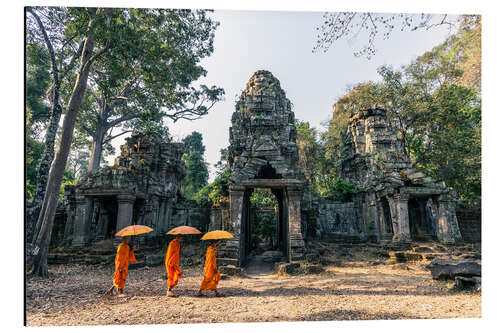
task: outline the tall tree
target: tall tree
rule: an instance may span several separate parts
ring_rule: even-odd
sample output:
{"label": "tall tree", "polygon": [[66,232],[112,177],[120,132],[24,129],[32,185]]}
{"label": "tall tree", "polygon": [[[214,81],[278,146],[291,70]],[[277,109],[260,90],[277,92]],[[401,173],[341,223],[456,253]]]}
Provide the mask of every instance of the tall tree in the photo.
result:
{"label": "tall tree", "polygon": [[203,144],[203,141],[202,134],[196,131],[195,131],[191,133],[191,134],[187,136],[182,140],[184,145],[184,152],[187,154],[196,151],[202,154],[204,154],[206,148]]}
{"label": "tall tree", "polygon": [[304,122],[296,119],[295,124],[297,132],[297,136],[296,141],[299,153],[299,166],[309,182],[310,186],[314,187],[316,183],[318,174],[318,165],[319,159],[323,156],[321,147],[317,140],[318,133],[315,128],[310,126],[309,122]]}
{"label": "tall tree", "polygon": [[101,37],[106,34],[110,26],[110,18],[107,14],[107,9],[86,9],[76,8],[68,10],[72,19],[74,19],[73,24],[80,25],[84,22],[86,28],[81,27],[83,45],[80,58],[78,72],[73,90],[69,99],[62,127],[62,131],[57,152],[50,168],[45,194],[34,235],[35,245],[39,247],[39,251],[34,260],[32,273],[42,276],[48,276],[47,258],[51,235],[58,199],[61,184],[66,166],[72,139],[76,116],[86,88],[89,71],[92,64],[95,60],[109,49],[109,41],[107,38],[104,46],[95,53],[94,49],[96,42],[96,37]]}
{"label": "tall tree", "polygon": [[201,133],[195,131],[183,139],[185,150],[183,158],[186,164],[186,175],[182,182],[182,190],[187,199],[195,199],[196,194],[206,185],[208,184],[208,179],[209,175],[207,163],[205,161],[203,155],[206,147],[203,145]]}
{"label": "tall tree", "polygon": [[193,87],[193,82],[206,75],[206,70],[198,63],[213,52],[214,31],[219,24],[211,19],[204,10],[152,9],[115,9],[111,11],[114,22],[112,31],[114,42],[107,54],[95,63],[89,77],[90,85],[78,119],[77,128],[85,133],[91,138],[92,146],[88,170],[91,171],[97,168],[101,159],[103,146],[115,138],[130,131],[142,123],[138,120],[161,122],[164,117],[176,121],[181,119],[194,120],[206,115],[211,107],[220,99],[224,92],[224,89],[202,85],[198,88]]}
{"label": "tall tree", "polygon": [[[54,146],[59,122],[62,112],[62,108],[60,102],[60,88],[61,84],[59,67],[56,61],[56,54],[52,43],[48,35],[43,22],[34,9],[27,7],[26,11],[35,19],[36,25],[41,33],[50,60],[52,79],[52,84],[49,98],[51,106],[50,109],[50,118],[45,137],[45,148],[39,164],[36,183],[36,188],[32,202],[32,206],[27,215],[27,236],[28,242],[31,242],[33,235],[35,223],[39,216],[43,198],[45,193],[50,165],[54,157]],[[34,27],[28,25],[28,30],[33,34]],[[36,49],[36,44],[31,47]]]}
{"label": "tall tree", "polygon": [[[77,115],[83,102],[85,106],[88,99],[84,99],[90,72],[95,74],[90,82],[91,94],[99,91],[95,102],[103,105],[98,111],[113,113],[114,118],[101,115],[98,119],[104,119],[107,130],[125,121],[141,120],[134,123],[144,124],[159,120],[151,116],[151,112],[143,119],[133,115],[133,110],[158,110],[172,119],[195,119],[205,114],[211,106],[206,104],[215,103],[223,92],[220,88],[209,88],[202,86],[198,90],[189,85],[207,72],[198,64],[199,60],[212,52],[213,30],[215,23],[206,17],[205,11],[198,11],[194,14],[189,10],[170,11],[159,9],[121,9],[69,8],[63,10],[64,35],[66,43],[57,45],[81,45],[73,55],[79,57],[79,70],[70,78],[74,83],[73,88],[67,90],[68,104],[64,120],[58,152],[51,167],[41,212],[38,219],[34,238],[41,249],[34,265],[34,272],[43,275],[47,274],[46,256],[57,202],[57,196],[68,157]],[[102,144],[96,144],[93,150],[90,167],[95,167],[102,154]],[[49,14],[56,10],[52,8],[45,9]],[[71,63],[68,58],[62,63]]]}
{"label": "tall tree", "polygon": [[[468,75],[464,63],[470,62],[481,64],[480,58],[472,56],[480,46],[477,38],[470,38],[469,34],[461,31],[416,59],[412,63],[397,70],[383,65],[378,71],[382,80],[376,83],[370,82],[358,85],[337,101],[328,131],[324,136],[327,159],[342,161],[342,134],[346,129],[349,111],[368,107],[376,103],[385,107],[402,143],[403,151],[421,168],[437,179],[442,180],[454,188],[465,203],[471,203],[480,198],[481,180],[481,116],[480,81],[480,73],[474,70]],[[477,34],[480,24],[480,19],[467,31]],[[463,78],[476,76],[479,78],[470,81]]]}

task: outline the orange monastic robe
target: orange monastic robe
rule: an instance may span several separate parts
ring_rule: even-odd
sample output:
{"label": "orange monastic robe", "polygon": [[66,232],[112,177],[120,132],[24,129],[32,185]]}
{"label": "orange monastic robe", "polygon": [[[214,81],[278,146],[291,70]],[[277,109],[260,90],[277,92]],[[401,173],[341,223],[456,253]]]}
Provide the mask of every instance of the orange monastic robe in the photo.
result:
{"label": "orange monastic robe", "polygon": [[217,268],[215,252],[213,246],[208,246],[206,253],[206,257],[204,271],[204,279],[201,284],[200,290],[216,290],[218,283],[220,279],[220,274]]}
{"label": "orange monastic robe", "polygon": [[[130,250],[130,246],[128,244],[122,243],[118,246],[117,253],[115,259],[115,273],[113,278],[113,282],[114,286],[118,289],[123,289],[124,287],[128,272],[128,267],[130,262],[137,262],[133,251]],[[124,272],[120,272],[121,269]]]}
{"label": "orange monastic robe", "polygon": [[168,287],[173,287],[177,285],[179,279],[183,273],[179,266],[180,243],[176,238],[170,242],[166,254],[165,265],[168,275]]}

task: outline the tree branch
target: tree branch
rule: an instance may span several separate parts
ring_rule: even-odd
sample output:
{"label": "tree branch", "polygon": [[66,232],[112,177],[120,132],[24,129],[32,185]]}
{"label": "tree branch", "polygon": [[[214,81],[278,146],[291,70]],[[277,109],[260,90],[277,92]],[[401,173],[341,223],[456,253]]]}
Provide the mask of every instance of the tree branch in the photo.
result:
{"label": "tree branch", "polygon": [[107,138],[103,141],[103,144],[105,144],[122,135],[130,132],[133,132],[133,130],[126,130],[119,134],[112,136],[111,136]]}
{"label": "tree branch", "polygon": [[57,64],[53,47],[45,28],[39,17],[33,10],[30,6],[25,9],[35,18],[44,38],[44,40],[49,51],[51,61],[52,69],[52,73],[54,80],[54,88],[53,101],[53,105],[59,105],[58,96],[57,90],[59,89],[59,70]]}
{"label": "tree branch", "polygon": [[110,128],[115,126],[125,121],[131,120],[139,117],[138,116],[137,114],[126,114],[128,115],[123,115],[123,116],[107,123],[107,127]]}

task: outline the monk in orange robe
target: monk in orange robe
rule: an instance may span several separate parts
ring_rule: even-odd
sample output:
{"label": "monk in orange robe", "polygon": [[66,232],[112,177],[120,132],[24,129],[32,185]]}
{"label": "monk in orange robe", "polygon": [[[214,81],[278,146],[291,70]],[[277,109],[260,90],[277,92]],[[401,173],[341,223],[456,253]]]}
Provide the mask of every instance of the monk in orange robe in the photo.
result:
{"label": "monk in orange robe", "polygon": [[115,258],[115,271],[113,279],[113,286],[108,290],[107,295],[113,295],[113,289],[115,288],[120,296],[124,296],[123,291],[128,272],[128,267],[130,262],[137,262],[134,254],[135,245],[131,251],[129,246],[130,236],[124,236],[121,244],[119,244]]}
{"label": "monk in orange robe", "polygon": [[216,260],[216,251],[217,242],[213,241],[207,249],[206,253],[206,257],[204,269],[204,278],[202,282],[199,290],[197,296],[202,296],[202,290],[212,290],[215,292],[215,296],[222,296],[217,290],[217,286],[219,281],[221,277],[220,273],[218,270]]}
{"label": "monk in orange robe", "polygon": [[183,272],[179,266],[180,247],[180,243],[182,240],[182,236],[177,234],[176,238],[171,241],[166,252],[165,265],[167,271],[168,277],[167,287],[168,287],[167,293],[167,297],[175,297],[171,289],[176,286],[180,277],[182,276]]}

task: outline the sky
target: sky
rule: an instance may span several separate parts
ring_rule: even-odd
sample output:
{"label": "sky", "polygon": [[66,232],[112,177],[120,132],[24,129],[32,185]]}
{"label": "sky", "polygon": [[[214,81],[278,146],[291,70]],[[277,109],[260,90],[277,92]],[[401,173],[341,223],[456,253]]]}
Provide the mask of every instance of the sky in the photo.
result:
{"label": "sky", "polygon": [[[220,24],[215,33],[214,50],[213,54],[201,62],[202,66],[208,71],[207,76],[197,82],[209,85],[215,85],[225,89],[225,100],[218,103],[201,119],[194,121],[180,120],[175,123],[167,121],[174,140],[180,140],[194,131],[200,132],[203,136],[203,142],[206,147],[205,158],[210,167],[210,182],[214,177],[214,165],[220,158],[220,149],[228,146],[230,121],[237,98],[254,72],[263,69],[271,71],[279,80],[293,106],[296,119],[307,121],[314,127],[322,131],[322,124],[331,117],[333,103],[346,92],[347,86],[370,80],[378,81],[377,67],[388,64],[397,67],[408,64],[417,57],[445,40],[450,33],[450,29],[446,27],[410,32],[394,31],[389,40],[380,40],[376,45],[378,52],[369,60],[364,57],[354,57],[353,52],[355,47],[360,45],[361,40],[340,40],[327,51],[312,52],[317,36],[316,28],[323,22],[323,12],[250,11],[216,10],[212,15]],[[112,144],[118,148],[124,141],[124,136]],[[110,156],[107,161],[112,162],[115,156]]]}

